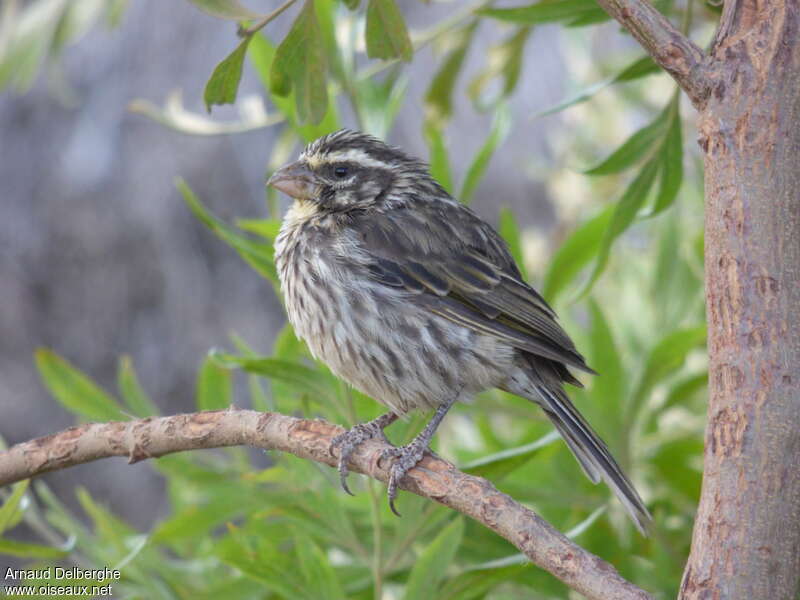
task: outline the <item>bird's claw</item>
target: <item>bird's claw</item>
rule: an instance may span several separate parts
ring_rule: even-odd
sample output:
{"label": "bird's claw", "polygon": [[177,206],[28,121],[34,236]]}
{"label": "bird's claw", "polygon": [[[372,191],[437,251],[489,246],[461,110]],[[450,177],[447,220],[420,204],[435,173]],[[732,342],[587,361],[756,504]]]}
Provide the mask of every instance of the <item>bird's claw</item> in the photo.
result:
{"label": "bird's claw", "polygon": [[373,426],[370,422],[357,425],[341,434],[333,438],[329,447],[329,453],[334,456],[334,449],[339,449],[339,456],[337,468],[340,476],[340,480],[342,488],[345,492],[352,496],[354,495],[347,485],[347,477],[349,473],[349,469],[347,465],[350,457],[353,454],[360,444],[369,439],[377,437],[382,439],[388,442],[381,428]]}
{"label": "bird's claw", "polygon": [[426,449],[425,445],[417,443],[416,440],[405,446],[389,448],[384,451],[381,456],[381,460],[393,458],[395,459],[394,463],[390,466],[387,494],[391,511],[397,516],[401,516],[395,506],[395,500],[397,496],[398,486],[407,472],[416,466],[422,458]]}

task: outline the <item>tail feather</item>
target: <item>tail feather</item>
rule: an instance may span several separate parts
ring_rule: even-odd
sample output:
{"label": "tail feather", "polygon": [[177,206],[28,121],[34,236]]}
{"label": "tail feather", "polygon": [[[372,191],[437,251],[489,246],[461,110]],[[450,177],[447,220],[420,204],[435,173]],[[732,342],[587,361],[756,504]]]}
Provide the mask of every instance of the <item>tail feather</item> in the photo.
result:
{"label": "tail feather", "polygon": [[535,389],[540,397],[543,408],[581,465],[585,473],[593,483],[598,483],[601,479],[606,482],[624,506],[641,533],[646,535],[646,526],[652,519],[637,491],[614,459],[606,445],[592,429],[576,409],[563,390],[554,390],[544,385],[537,385]]}

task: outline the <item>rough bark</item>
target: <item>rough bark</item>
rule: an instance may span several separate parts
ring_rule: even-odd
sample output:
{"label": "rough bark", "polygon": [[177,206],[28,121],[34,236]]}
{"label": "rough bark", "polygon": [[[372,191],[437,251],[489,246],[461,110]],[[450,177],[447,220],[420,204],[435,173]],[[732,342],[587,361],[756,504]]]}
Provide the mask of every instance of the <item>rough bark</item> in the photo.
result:
{"label": "rough bark", "polygon": [[[131,463],[184,450],[242,445],[289,452],[301,457],[336,467],[338,456],[330,452],[332,437],[342,432],[342,428],[323,421],[304,420],[275,413],[231,409],[120,422],[84,424],[52,435],[15,445],[5,452],[0,452],[0,486],[51,471],[111,456],[126,456]],[[411,470],[401,482],[400,487],[454,509],[491,529],[512,543],[533,562],[554,575],[571,588],[593,600],[649,600],[652,596],[621,577],[611,565],[572,542],[532,511],[499,491],[487,480],[466,474],[438,457],[426,455],[418,466]],[[381,460],[381,454],[390,447],[385,441],[369,440],[361,444],[350,460],[350,469],[385,482],[391,462]]]}
{"label": "rough bark", "polygon": [[671,73],[699,110],[699,142],[705,153],[705,237],[706,301],[709,326],[709,399],[703,484],[689,560],[679,594],[682,599],[795,599],[800,581],[800,321],[800,8],[798,0],[726,0],[721,21],[708,56],[697,56],[695,48],[644,0],[597,0],[600,5],[630,31],[658,63]]}
{"label": "rough bark", "polygon": [[708,96],[710,87],[710,81],[706,74],[705,56],[702,50],[687,37],[679,31],[655,8],[646,0],[597,0],[598,4],[612,17],[625,27],[650,55],[656,63],[668,72],[685,92],[696,108],[703,109]]}
{"label": "rough bark", "polygon": [[693,537],[692,550],[681,589],[681,598],[767,598],[774,600],[795,598],[800,574],[800,318],[800,36],[800,9],[796,0],[728,0],[712,54],[713,90],[699,120],[699,142],[705,153],[706,231],[706,295],[709,326],[710,386],[703,486]]}

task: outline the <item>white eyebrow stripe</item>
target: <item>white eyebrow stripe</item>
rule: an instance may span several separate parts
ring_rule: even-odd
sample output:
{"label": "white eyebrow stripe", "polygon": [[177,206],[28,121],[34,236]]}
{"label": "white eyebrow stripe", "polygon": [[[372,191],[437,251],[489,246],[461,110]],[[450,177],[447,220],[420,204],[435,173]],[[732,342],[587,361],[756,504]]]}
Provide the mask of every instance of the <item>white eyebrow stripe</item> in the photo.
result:
{"label": "white eyebrow stripe", "polygon": [[349,149],[345,151],[334,152],[325,156],[325,162],[353,162],[359,165],[385,169],[391,169],[393,165],[376,159],[372,157],[365,152],[359,149]]}

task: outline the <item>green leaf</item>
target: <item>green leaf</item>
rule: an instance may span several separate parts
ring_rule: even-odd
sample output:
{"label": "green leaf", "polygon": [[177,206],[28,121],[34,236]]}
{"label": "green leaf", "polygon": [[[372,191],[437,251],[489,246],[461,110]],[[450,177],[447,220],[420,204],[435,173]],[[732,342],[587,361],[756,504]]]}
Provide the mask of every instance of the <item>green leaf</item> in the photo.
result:
{"label": "green leaf", "polygon": [[683,142],[680,117],[677,112],[677,102],[675,102],[675,111],[658,156],[661,166],[659,189],[652,210],[648,216],[655,216],[672,205],[682,184],[683,176]]}
{"label": "green leaf", "polygon": [[61,559],[66,557],[70,554],[62,549],[31,543],[18,541],[5,538],[0,538],[0,556],[2,554],[24,558],[39,559]]}
{"label": "green leaf", "polygon": [[120,410],[114,399],[82,373],[74,368],[71,364],[48,349],[38,349],[35,354],[36,364],[43,382],[53,396],[68,410],[73,413],[91,420],[100,421],[118,420],[127,418]]}
{"label": "green leaf", "polygon": [[442,129],[436,123],[428,121],[424,126],[424,132],[425,139],[428,144],[430,153],[429,159],[430,171],[431,176],[449,193],[454,193],[453,184],[447,149],[446,145],[444,141]]}
{"label": "green leaf", "polygon": [[587,11],[577,18],[569,20],[565,23],[565,27],[574,28],[597,24],[610,20],[610,16],[598,6],[597,6],[595,11]]}
{"label": "green leaf", "polygon": [[76,491],[76,496],[85,513],[90,517],[94,526],[94,531],[97,536],[106,541],[112,542],[119,552],[127,551],[125,543],[125,538],[134,534],[134,530],[128,525],[114,515],[108,510],[96,502],[85,488],[79,487]]}
{"label": "green leaf", "polygon": [[524,258],[521,240],[521,236],[515,215],[509,208],[504,206],[500,208],[499,215],[498,231],[501,235],[508,245],[512,256],[522,272],[525,274]]}
{"label": "green leaf", "polygon": [[237,516],[245,510],[247,503],[232,503],[230,498],[226,496],[216,496],[209,502],[201,505],[195,504],[189,505],[174,513],[155,527],[151,538],[153,543],[184,541],[190,539],[204,539],[209,531],[220,524]]}
{"label": "green leaf", "polygon": [[497,109],[491,131],[469,166],[459,196],[461,201],[468,204],[479,184],[497,147],[504,141],[510,131],[511,119],[507,107],[502,106]]}
{"label": "green leaf", "polygon": [[273,243],[279,233],[281,226],[281,221],[274,219],[236,219],[236,225],[242,230],[257,234]]}
{"label": "green leaf", "polygon": [[657,159],[651,158],[641,169],[615,206],[609,225],[604,234],[598,251],[595,266],[589,279],[580,293],[579,297],[587,293],[605,268],[609,257],[611,248],[614,242],[632,223],[641,207],[645,201],[655,179],[659,165]]}
{"label": "green leaf", "polygon": [[[326,134],[340,129],[336,102],[328,102],[327,111],[321,122],[317,124],[309,123],[301,123],[298,118],[294,92],[288,95],[280,95],[270,92],[270,97],[280,113],[285,116],[291,125],[291,130],[286,133],[294,133],[308,143]],[[276,49],[263,33],[254,35],[249,48],[248,55],[265,90],[272,90],[272,69]]]}
{"label": "green leaf", "polygon": [[360,103],[361,119],[363,123],[363,130],[381,139],[385,138],[392,127],[403,104],[408,86],[408,78],[402,74],[402,70],[397,68],[381,81],[375,78],[356,79],[355,86]]}
{"label": "green leaf", "polygon": [[328,97],[326,84],[327,62],[327,55],[321,29],[313,0],[306,0],[303,8],[295,20],[290,31],[275,51],[270,77],[270,91],[279,96],[285,96],[294,90],[298,122],[320,123],[325,116],[328,106]]}
{"label": "green leaf", "polygon": [[545,277],[543,289],[543,295],[551,302],[555,303],[559,295],[566,289],[568,285],[583,269],[597,253],[606,230],[610,222],[614,206],[610,206],[579,227],[562,244],[551,259],[549,268]]}
{"label": "green leaf", "polygon": [[366,16],[366,42],[367,56],[371,58],[389,59],[398,58],[406,62],[410,61],[413,55],[413,49],[403,16],[394,0],[369,0]]}
{"label": "green leaf", "polygon": [[699,374],[690,376],[680,381],[673,386],[660,409],[661,412],[673,406],[687,404],[687,399],[708,386],[708,372],[705,371]]}
{"label": "green leaf", "polygon": [[[514,561],[507,565],[490,566],[484,569],[480,568],[468,569],[454,577],[450,577],[443,585],[436,600],[477,600],[496,597],[486,594],[494,588],[508,582],[521,580],[526,571],[530,572],[530,562],[528,558],[520,554],[525,560],[520,560],[515,556]],[[505,598],[505,596],[497,596],[497,598]]]}
{"label": "green leaf", "polygon": [[[598,376],[592,379],[592,394],[596,400],[596,405],[603,406],[606,411],[609,406],[621,406],[624,399],[627,395],[626,384],[628,377],[623,366],[611,329],[598,303],[591,299],[589,306],[591,317],[591,333],[590,331],[592,366],[598,371]],[[615,416],[612,421],[619,422]]]}
{"label": "green leaf", "polygon": [[330,599],[335,600],[339,599],[344,600],[346,596],[333,568],[328,558],[317,545],[313,543],[306,533],[294,535],[294,544],[297,557],[297,565],[305,583],[304,587],[310,598]]}
{"label": "green leaf", "polygon": [[690,352],[705,345],[707,336],[706,325],[671,332],[663,337],[654,347],[649,354],[645,367],[633,397],[634,407],[641,404],[655,385],[681,367]]}
{"label": "green leaf", "polygon": [[0,534],[14,525],[18,522],[22,515],[22,508],[20,508],[20,504],[28,488],[30,481],[26,479],[17,483],[13,487],[13,491],[9,497],[0,508]]}
{"label": "green leaf", "polygon": [[607,158],[594,167],[582,171],[587,175],[603,175],[617,173],[630,167],[649,154],[653,147],[664,135],[668,120],[669,109],[659,114],[657,118],[649,124],[643,127],[630,136],[622,145]]}
{"label": "green leaf", "polygon": [[444,578],[447,568],[453,560],[463,537],[464,529],[463,521],[459,516],[439,533],[420,555],[413,567],[409,575],[403,600],[436,600],[440,581]]}
{"label": "green leaf", "polygon": [[506,8],[488,8],[480,10],[478,14],[504,21],[527,24],[535,24],[553,22],[562,20],[579,18],[588,14],[597,14],[598,10],[596,3],[591,0],[544,0],[524,7]]}
{"label": "green leaf", "polygon": [[[531,27],[526,26],[518,28],[516,32],[501,43],[489,49],[487,60],[487,67],[470,82],[467,88],[468,95],[476,106],[482,110],[490,108],[499,101],[509,96],[515,89],[521,73],[525,44],[531,32]],[[498,77],[502,79],[502,85],[500,90],[494,97],[482,98],[483,91],[491,80]]]}
{"label": "green leaf", "polygon": [[130,356],[122,356],[119,360],[117,376],[117,382],[121,397],[133,414],[139,417],[146,417],[160,414],[157,407],[142,388],[134,369]]}
{"label": "green leaf", "polygon": [[212,231],[235,249],[246,262],[260,274],[277,286],[279,282],[273,258],[274,250],[272,245],[254,241],[247,238],[230,226],[210,214],[204,206],[182,178],[177,178],[176,186],[182,194],[185,201],[194,215]]}
{"label": "green leaf", "polygon": [[635,80],[651,74],[661,72],[661,67],[654,62],[650,55],[644,56],[630,64],[614,77],[614,82],[625,82]]}
{"label": "green leaf", "polygon": [[467,473],[497,481],[522,466],[539,453],[541,449],[560,439],[558,432],[553,430],[534,442],[513,448],[506,449],[496,453],[486,456],[462,466],[461,469]]}
{"label": "green leaf", "polygon": [[467,51],[477,24],[474,22],[458,32],[458,40],[434,76],[426,94],[425,99],[429,119],[439,122],[446,121],[452,115],[452,98],[458,76],[461,71]]}
{"label": "green leaf", "polygon": [[[4,12],[0,21],[0,84],[0,90],[9,85],[14,85],[18,91],[23,92],[28,90],[35,80],[40,66],[47,56],[50,49],[55,41],[59,26],[69,8],[69,2],[65,0],[52,0],[44,2],[26,3],[26,7],[18,16],[14,17],[14,3],[3,3]],[[6,28],[6,18],[14,25],[10,30]]]}
{"label": "green leaf", "polygon": [[215,410],[228,408],[232,402],[232,383],[230,370],[222,367],[210,357],[207,357],[198,374],[196,388],[196,398],[198,410]]}
{"label": "green leaf", "polygon": [[190,2],[208,14],[220,18],[232,20],[249,20],[259,18],[261,15],[252,11],[243,6],[238,0],[190,0]]}
{"label": "green leaf", "polygon": [[239,367],[248,372],[276,379],[293,385],[317,395],[325,396],[329,394],[323,374],[310,368],[300,364],[278,359],[259,357],[239,356],[211,351],[208,358],[225,368]]}
{"label": "green leaf", "polygon": [[233,104],[236,99],[241,78],[244,58],[252,36],[248,36],[239,43],[236,49],[217,65],[206,85],[204,92],[204,100],[207,111],[210,112],[212,105]]}
{"label": "green leaf", "polygon": [[600,91],[615,83],[630,81],[660,71],[660,68],[648,55],[633,62],[616,75],[605,79],[591,85],[553,106],[535,113],[532,118],[538,118],[562,111],[566,109],[589,100]]}

